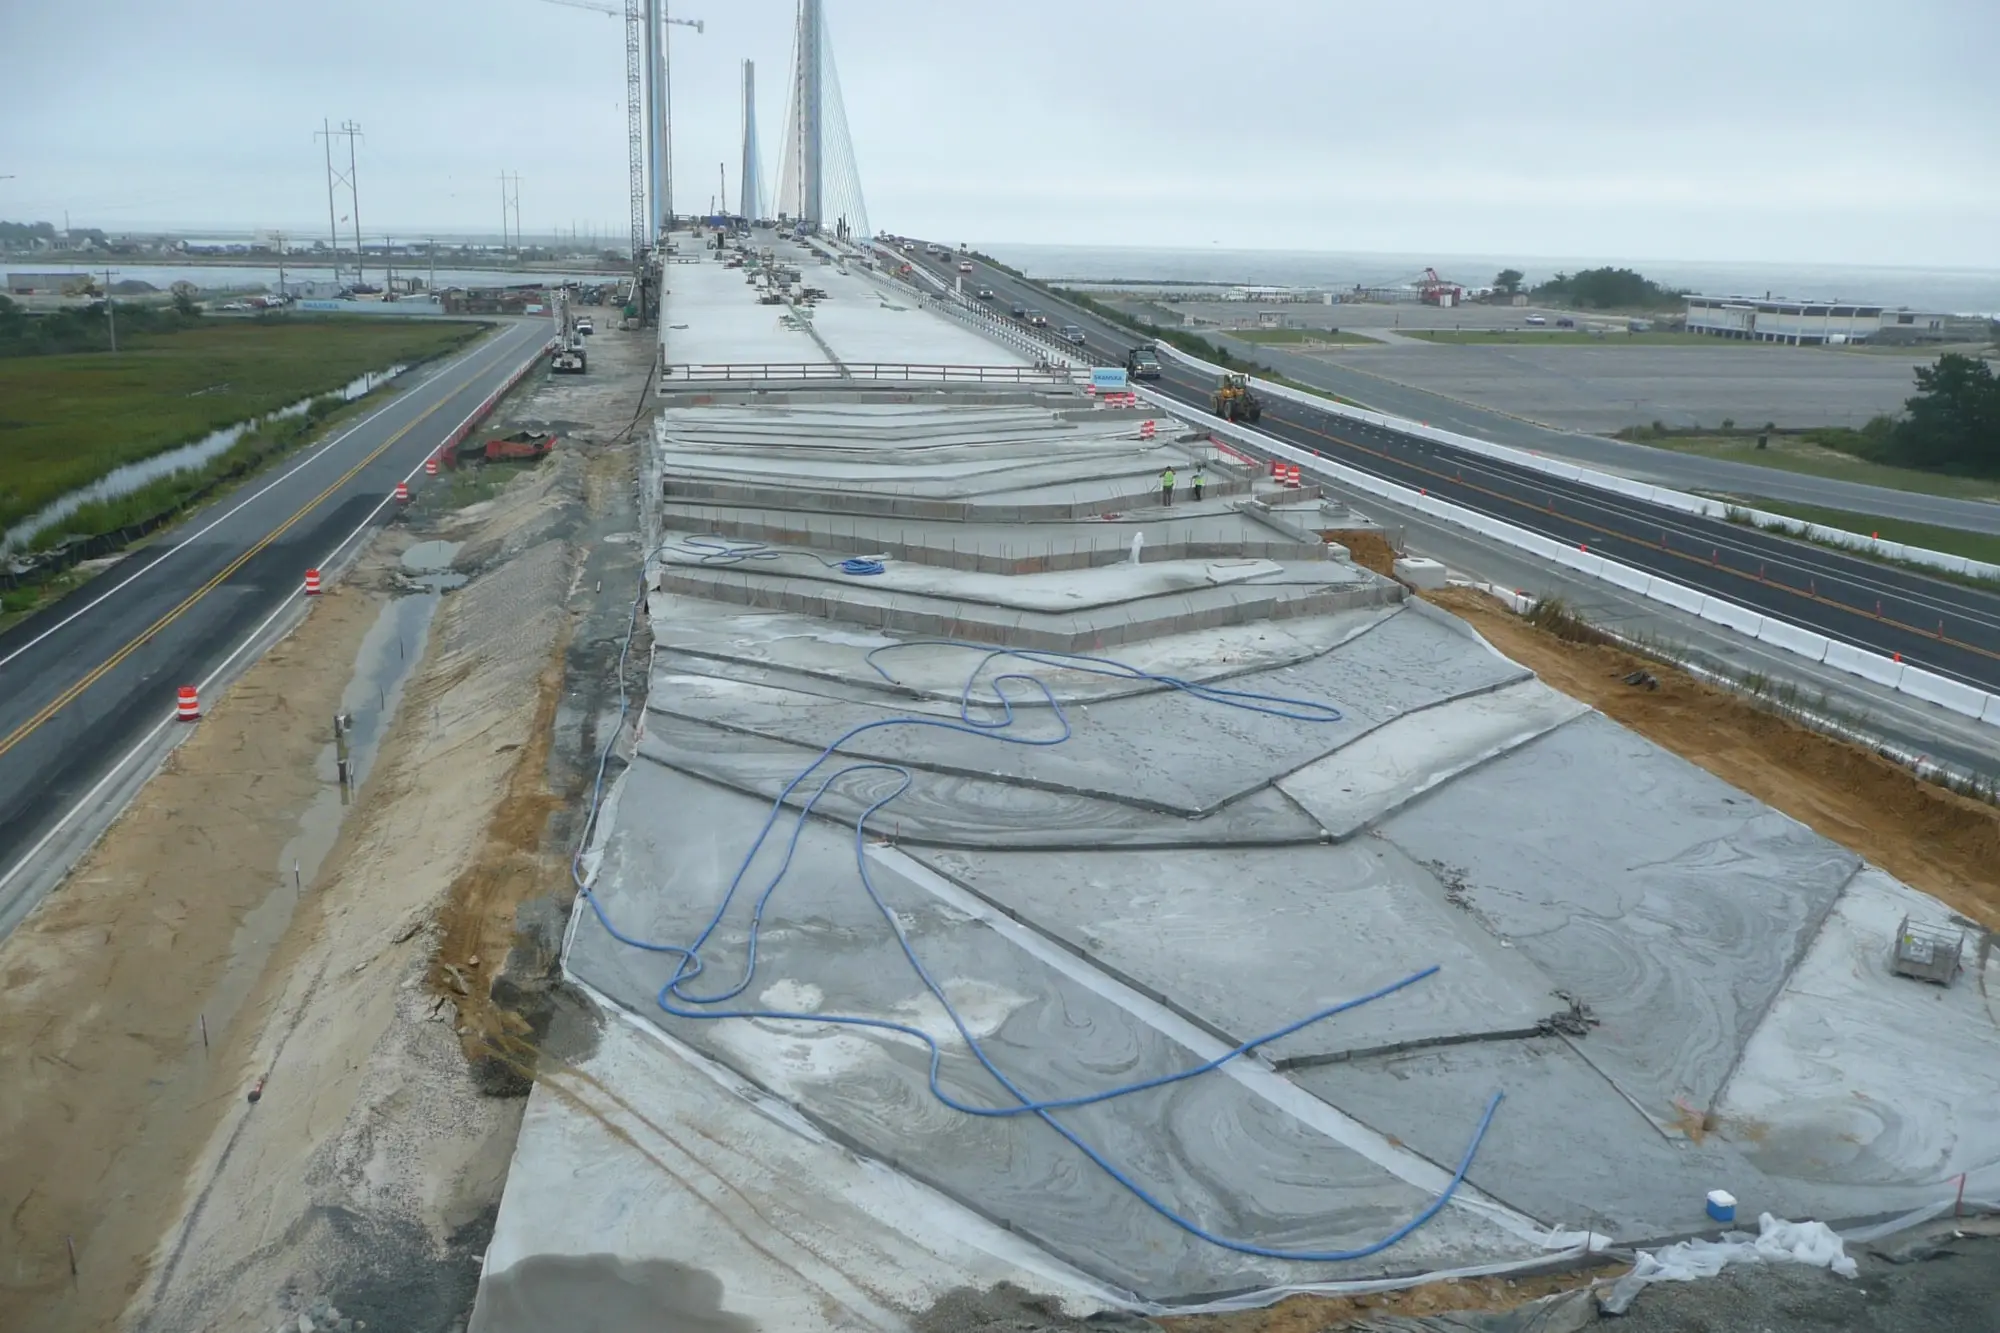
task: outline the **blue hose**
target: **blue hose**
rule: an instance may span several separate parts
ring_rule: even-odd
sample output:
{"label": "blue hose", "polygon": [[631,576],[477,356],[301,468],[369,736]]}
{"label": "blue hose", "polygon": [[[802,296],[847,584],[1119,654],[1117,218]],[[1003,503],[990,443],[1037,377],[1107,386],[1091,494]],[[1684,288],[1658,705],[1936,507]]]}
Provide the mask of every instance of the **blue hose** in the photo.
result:
{"label": "blue hose", "polygon": [[[1194,1237],[1232,1252],[1281,1260],[1336,1262],[1365,1258],[1398,1243],[1437,1214],[1460,1188],[1503,1096],[1494,1092],[1448,1185],[1425,1208],[1381,1239],[1357,1249],[1334,1251],[1281,1250],[1219,1236],[1171,1208],[1056,1118],[1053,1111],[1094,1104],[1190,1079],[1314,1023],[1402,990],[1439,972],[1435,964],[1364,995],[1327,1007],[1184,1070],[1094,1093],[1056,1099],[1035,1100],[999,1069],[921,960],[872,880],[866,853],[867,821],[911,787],[914,775],[902,764],[855,762],[827,773],[795,814],[780,864],[755,898],[741,977],[715,993],[696,995],[686,988],[706,969],[700,952],[721,924],[792,794],[846,744],[869,731],[893,727],[920,727],[979,736],[1004,743],[1045,747],[1061,744],[1073,735],[1066,715],[1047,684],[1037,676],[1010,672],[991,677],[991,700],[973,699],[987,665],[1000,658],[1161,685],[1224,706],[1307,723],[1339,722],[1340,710],[1316,701],[1230,690],[1149,672],[1109,658],[1047,651],[1002,649],[952,639],[889,644],[869,652],[866,660],[886,681],[897,682],[874,658],[889,649],[922,645],[963,648],[981,653],[960,694],[959,721],[909,716],[875,720],[850,729],[826,747],[782,789],[707,925],[690,944],[645,941],[619,930],[583,878],[582,859],[600,814],[607,764],[631,704],[624,674],[645,593],[643,578],[620,657],[619,722],[601,747],[588,814],[572,862],[572,880],[606,932],[629,947],[678,957],[675,973],[655,995],[662,1012],[688,1019],[740,1018],[838,1025],[893,1032],[922,1042],[929,1050],[928,1088],[941,1103],[965,1114],[989,1118],[1034,1114],[1156,1214]],[[869,772],[891,773],[901,780],[854,819],[855,860],[862,886],[893,935],[908,964],[945,1011],[971,1054],[1011,1096],[1015,1104],[995,1107],[967,1104],[940,1086],[941,1046],[929,1032],[906,1024],[864,1016],[721,1007],[747,990],[755,978],[758,941],[766,908],[787,874],[808,821],[819,801],[845,776]],[[1007,686],[1016,682],[1038,693],[1054,725],[1048,736],[1008,735],[1018,719]],[[772,557],[778,552],[703,542],[725,563]],[[981,721],[974,709],[998,710],[998,716]]]}
{"label": "blue hose", "polygon": [[695,558],[699,564],[707,566],[731,566],[754,560],[773,560],[789,556],[810,558],[818,561],[823,567],[858,577],[882,575],[886,567],[882,561],[864,557],[856,557],[833,561],[808,550],[774,547],[755,541],[733,542],[718,536],[687,537],[660,549]]}

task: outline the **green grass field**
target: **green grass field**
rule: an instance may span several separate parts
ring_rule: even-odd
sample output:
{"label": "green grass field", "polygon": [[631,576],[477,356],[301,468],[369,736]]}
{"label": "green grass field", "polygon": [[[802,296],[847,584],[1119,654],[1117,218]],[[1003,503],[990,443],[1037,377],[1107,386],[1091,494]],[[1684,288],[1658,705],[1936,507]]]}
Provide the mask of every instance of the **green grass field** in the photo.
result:
{"label": "green grass field", "polygon": [[1867,535],[1876,535],[1883,540],[1954,554],[1993,564],[2000,564],[2000,536],[1840,510],[1753,497],[1744,501],[1754,507],[1805,521]]}
{"label": "green grass field", "polygon": [[0,529],[29,516],[51,501],[116,468],[200,438],[210,432],[314,395],[338,389],[366,372],[438,356],[476,337],[485,326],[473,323],[346,319],[230,322],[143,338],[119,352],[0,359]]}
{"label": "green grass field", "polygon": [[2000,500],[2000,480],[1962,477],[1874,463],[1788,435],[1772,435],[1768,449],[1757,450],[1754,436],[1672,436],[1642,441],[1652,447],[1899,490],[1965,499]]}
{"label": "green grass field", "polygon": [[[1696,333],[1664,331],[1629,333],[1621,330],[1597,335],[1584,330],[1519,328],[1492,330],[1433,330],[1397,329],[1404,337],[1439,343],[1489,344],[1627,345],[1721,345],[1723,340]],[[1735,345],[1748,348],[1766,345],[1744,342]]]}
{"label": "green grass field", "polygon": [[1227,336],[1257,344],[1272,345],[1297,345],[1330,344],[1336,345],[1379,344],[1379,340],[1348,332],[1313,329],[1276,328],[1262,329],[1224,330]]}

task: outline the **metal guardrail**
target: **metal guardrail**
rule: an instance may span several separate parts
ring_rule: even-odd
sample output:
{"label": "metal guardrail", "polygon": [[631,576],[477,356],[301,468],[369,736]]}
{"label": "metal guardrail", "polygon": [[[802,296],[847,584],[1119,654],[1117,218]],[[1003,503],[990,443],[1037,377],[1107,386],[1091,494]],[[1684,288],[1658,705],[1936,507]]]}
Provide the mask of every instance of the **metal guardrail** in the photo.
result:
{"label": "metal guardrail", "polygon": [[992,366],[902,363],[849,363],[842,365],[823,363],[735,363],[666,365],[662,371],[662,382],[837,381],[852,380],[1026,384],[1068,383],[1070,373],[1067,367]]}

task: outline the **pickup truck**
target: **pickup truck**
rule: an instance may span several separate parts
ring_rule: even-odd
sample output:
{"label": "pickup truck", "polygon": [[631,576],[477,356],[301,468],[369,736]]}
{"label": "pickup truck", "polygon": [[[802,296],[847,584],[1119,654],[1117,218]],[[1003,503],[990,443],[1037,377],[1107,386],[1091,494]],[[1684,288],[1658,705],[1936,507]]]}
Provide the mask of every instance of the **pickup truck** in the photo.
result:
{"label": "pickup truck", "polygon": [[1154,380],[1160,378],[1161,372],[1160,364],[1152,349],[1144,347],[1136,347],[1127,356],[1127,371],[1129,376],[1136,379]]}

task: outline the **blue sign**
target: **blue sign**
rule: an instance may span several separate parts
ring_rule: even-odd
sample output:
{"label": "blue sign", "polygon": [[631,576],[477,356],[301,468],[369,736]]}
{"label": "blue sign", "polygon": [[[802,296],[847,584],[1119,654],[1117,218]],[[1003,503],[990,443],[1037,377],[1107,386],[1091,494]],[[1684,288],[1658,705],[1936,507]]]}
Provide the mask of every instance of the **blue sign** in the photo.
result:
{"label": "blue sign", "polygon": [[311,311],[337,311],[348,308],[352,304],[329,300],[303,300],[298,303],[301,309]]}
{"label": "blue sign", "polygon": [[1126,371],[1123,367],[1100,368],[1091,369],[1091,382],[1094,389],[1101,392],[1124,392],[1128,384]]}

